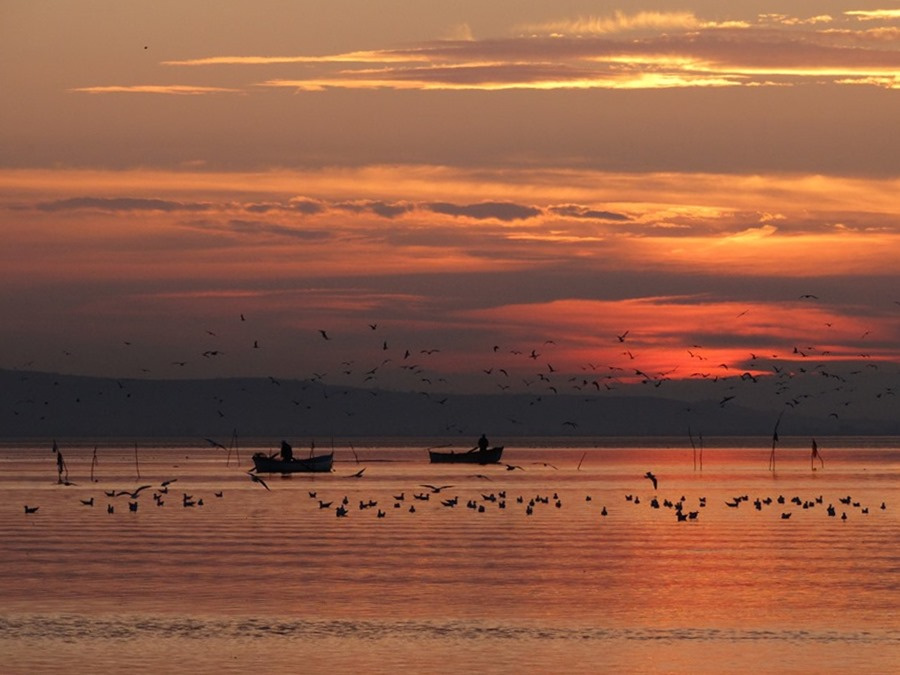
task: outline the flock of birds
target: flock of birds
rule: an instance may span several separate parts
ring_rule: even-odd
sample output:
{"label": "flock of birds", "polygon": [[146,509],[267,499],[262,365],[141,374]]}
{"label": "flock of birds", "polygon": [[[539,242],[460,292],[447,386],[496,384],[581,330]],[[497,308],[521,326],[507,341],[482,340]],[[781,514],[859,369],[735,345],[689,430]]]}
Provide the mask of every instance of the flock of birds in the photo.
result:
{"label": "flock of birds", "polygon": [[[544,400],[558,394],[578,395],[586,402],[598,401],[598,394],[638,386],[656,389],[676,380],[714,385],[708,398],[722,410],[740,403],[745,392],[757,399],[768,397],[776,411],[810,406],[815,399],[821,401],[822,424],[836,425],[849,407],[871,398],[871,403],[896,396],[895,386],[880,383],[864,390],[866,375],[875,373],[885,364],[859,346],[872,338],[868,330],[855,341],[859,344],[835,351],[839,339],[823,335],[824,348],[803,341],[774,354],[749,352],[740,357],[726,357],[724,351],[694,343],[684,346],[684,352],[666,369],[654,364],[652,343],[637,330],[624,330],[610,335],[606,345],[597,344],[598,362],[572,363],[567,347],[555,339],[537,340],[531,345],[485,345],[484,352],[467,355],[473,371],[465,375],[467,387],[478,380],[497,391],[530,394],[527,406],[505,421],[523,427]],[[366,391],[373,397],[387,390],[415,391],[435,405],[453,407],[449,395],[461,382],[449,382],[447,372],[452,350],[440,345],[394,345],[402,339],[375,321],[360,326],[359,330],[320,328],[306,339],[321,341],[322,345],[307,345],[321,355],[318,367],[301,381],[304,396],[275,376],[266,377],[269,386],[284,391],[286,411],[321,413],[326,398],[328,410],[354,416],[366,400],[347,396],[351,388]],[[235,330],[225,327],[205,330],[193,358],[189,355],[169,362],[164,377],[189,365],[203,377],[216,376],[275,342],[255,334],[244,313],[236,319],[246,328]],[[227,399],[233,392],[213,396],[207,404],[211,413],[241,429],[241,403]],[[573,407],[572,418],[559,420],[560,432],[575,433],[595,411]],[[446,413],[436,433],[472,433],[454,411]],[[138,341],[123,340],[124,350],[142,360]],[[130,397],[131,380],[116,380],[120,395]],[[140,366],[141,377],[149,377],[164,365]],[[813,293],[799,296],[800,303],[819,302]],[[696,411],[689,404],[685,409],[686,420]]]}
{"label": "flock of birds", "polygon": [[[121,497],[127,497],[126,503],[129,512],[134,513],[138,512],[140,505],[139,497],[146,491],[151,490],[153,504],[157,507],[162,507],[170,501],[170,486],[179,479],[175,478],[162,481],[157,485],[145,484],[133,489],[103,490],[103,496],[107,499],[106,510],[108,514],[116,514],[116,506],[121,506]],[[203,497],[197,498],[193,495],[183,492],[180,499],[174,495],[175,503],[179,503],[185,508],[205,506]],[[86,498],[79,498],[79,504],[84,507],[92,508],[101,501],[96,494]],[[40,507],[26,504],[24,510],[25,515],[38,513]],[[224,498],[224,493],[223,489],[212,493],[214,498]],[[65,486],[78,486],[74,482],[66,480],[58,484]]]}
{"label": "flock of birds", "polygon": [[[509,490],[479,491],[462,502],[459,494],[447,495],[455,484],[420,484],[413,488],[390,493],[389,497],[370,495],[362,498],[357,495],[352,499],[347,491],[341,497],[325,496],[320,489],[306,491],[318,511],[333,512],[337,518],[347,518],[353,511],[364,512],[374,511],[377,519],[386,518],[391,511],[413,513],[429,506],[439,509],[454,509],[462,503],[466,509],[479,513],[492,509],[505,511],[518,508],[531,517],[540,507],[551,506],[559,511],[564,507],[560,491],[529,495],[519,494],[511,497]],[[871,507],[848,495],[837,498],[838,506],[830,502],[825,506],[824,495],[809,498],[777,496],[756,497],[752,500],[745,493],[722,501],[727,510],[738,509],[744,502],[760,513],[770,507],[777,510],[782,520],[791,519],[795,508],[807,510],[823,507],[827,517],[840,519],[849,520],[848,512],[863,515],[869,514]],[[648,470],[642,477],[652,485],[652,495],[629,493],[624,496],[625,502],[633,506],[645,504],[651,509],[671,511],[676,522],[695,522],[710,503],[706,496],[699,496],[692,505],[684,494],[676,499],[658,497],[659,478]],[[169,502],[170,488],[178,479],[168,479],[156,484],[144,484],[133,489],[103,490],[107,501],[106,510],[109,515],[116,512],[116,500],[125,496],[129,513],[138,513],[142,494],[151,493],[154,507],[162,507]],[[182,491],[181,497],[172,497],[183,508],[204,507],[204,499]],[[266,480],[252,471],[247,471],[249,479],[267,491],[272,491]],[[95,496],[79,499],[80,506],[92,508],[99,502]],[[606,518],[615,508],[603,503],[597,511],[599,517]],[[360,479],[366,474],[364,468],[341,478]],[[23,511],[27,515],[38,513],[40,507],[26,504]],[[476,474],[470,478],[492,481],[486,474]],[[224,498],[224,491],[213,491],[214,498]],[[585,494],[584,503],[595,502],[591,494]],[[887,504],[882,501],[878,509],[887,511]],[[521,468],[514,465],[504,465],[508,468]],[[60,485],[77,485],[67,481]]]}

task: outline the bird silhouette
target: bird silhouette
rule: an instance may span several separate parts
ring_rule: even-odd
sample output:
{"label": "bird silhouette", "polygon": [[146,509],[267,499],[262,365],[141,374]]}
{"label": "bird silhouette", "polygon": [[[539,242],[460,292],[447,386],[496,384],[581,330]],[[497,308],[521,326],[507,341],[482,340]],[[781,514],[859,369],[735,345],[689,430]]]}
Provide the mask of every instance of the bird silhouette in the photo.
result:
{"label": "bird silhouette", "polygon": [[658,482],[657,477],[652,473],[653,472],[647,471],[644,476],[645,478],[649,479],[652,483],[654,490],[658,489],[657,488]]}
{"label": "bird silhouette", "polygon": [[34,506],[36,507],[30,507],[26,505],[24,507],[24,513],[27,514],[32,514],[37,512],[39,508],[40,507]]}
{"label": "bird silhouette", "polygon": [[420,486],[430,489],[432,493],[440,493],[442,490],[454,487],[453,485],[444,485],[438,486],[427,484],[420,484]]}
{"label": "bird silhouette", "polygon": [[153,487],[150,485],[143,485],[131,492],[125,490],[119,491],[114,495],[115,497],[127,495],[132,499],[137,499],[140,492],[144,490]]}
{"label": "bird silhouette", "polygon": [[254,483],[258,483],[267,490],[271,492],[271,489],[263,479],[255,474],[251,473],[252,472],[247,472],[247,474]]}

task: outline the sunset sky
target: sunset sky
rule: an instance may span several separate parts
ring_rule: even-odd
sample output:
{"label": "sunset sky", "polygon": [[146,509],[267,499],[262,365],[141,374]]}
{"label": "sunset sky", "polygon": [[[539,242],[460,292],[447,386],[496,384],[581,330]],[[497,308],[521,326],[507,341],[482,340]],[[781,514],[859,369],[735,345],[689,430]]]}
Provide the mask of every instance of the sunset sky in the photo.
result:
{"label": "sunset sky", "polygon": [[576,377],[605,385],[739,375],[775,377],[774,362],[825,370],[897,369],[900,347],[900,11],[886,2],[594,2],[546,0],[476,2],[247,0],[126,2],[9,0],[0,5],[0,179],[2,367],[121,377],[181,378],[241,375],[308,378],[353,386],[492,391],[562,385]]}

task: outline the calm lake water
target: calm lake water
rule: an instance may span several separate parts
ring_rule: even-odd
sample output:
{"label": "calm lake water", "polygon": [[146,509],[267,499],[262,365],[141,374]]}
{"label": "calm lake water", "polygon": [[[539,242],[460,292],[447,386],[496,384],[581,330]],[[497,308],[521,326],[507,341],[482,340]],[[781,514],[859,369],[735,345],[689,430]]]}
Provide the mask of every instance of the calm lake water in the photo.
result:
{"label": "calm lake water", "polygon": [[[103,672],[118,668],[215,672],[673,672],[898,672],[900,645],[900,438],[819,440],[824,466],[811,471],[808,440],[781,439],[775,473],[767,470],[770,447],[756,439],[707,440],[701,471],[685,441],[606,439],[575,444],[537,438],[508,444],[502,460],[512,466],[430,465],[423,444],[405,447],[388,440],[337,444],[333,474],[266,478],[269,491],[246,475],[253,450],[275,451],[275,442],[246,443],[237,456],[196,442],[99,444],[91,483],[93,444],[61,445],[72,485],[59,485],[50,442],[0,446],[0,668],[4,672]],[[159,507],[154,497],[165,480],[172,481]],[[106,495],[146,486],[136,497]],[[338,518],[334,509],[346,499],[348,516]],[[435,494],[422,485],[449,486]],[[646,471],[660,481],[654,490]]]}

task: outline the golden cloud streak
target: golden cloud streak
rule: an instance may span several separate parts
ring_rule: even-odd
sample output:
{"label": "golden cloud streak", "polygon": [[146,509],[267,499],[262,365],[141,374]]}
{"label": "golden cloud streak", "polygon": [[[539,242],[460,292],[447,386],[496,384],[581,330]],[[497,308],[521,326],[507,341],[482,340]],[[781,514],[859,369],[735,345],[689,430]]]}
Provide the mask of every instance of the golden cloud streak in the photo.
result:
{"label": "golden cloud streak", "polygon": [[93,94],[120,93],[138,93],[172,95],[201,95],[223,93],[241,93],[241,89],[191,85],[112,85],[108,86],[98,86],[74,88],[68,91]]}
{"label": "golden cloud streak", "polygon": [[410,53],[396,53],[389,51],[381,51],[356,51],[333,55],[317,56],[242,56],[235,55],[207,57],[195,59],[173,60],[162,61],[162,65],[173,66],[243,65],[312,64],[339,63],[390,63],[421,62],[429,60],[425,57]]}
{"label": "golden cloud streak", "polygon": [[675,28],[683,30],[691,30],[700,28],[708,24],[701,22],[692,12],[639,12],[635,14],[628,14],[619,11],[608,17],[598,17],[592,16],[533,24],[525,24],[520,26],[518,30],[529,33],[556,34],[602,35],[643,30],[665,30]]}
{"label": "golden cloud streak", "polygon": [[889,76],[882,77],[872,76],[856,78],[844,78],[837,81],[838,84],[853,85],[860,85],[875,86],[888,89],[900,89],[900,74],[896,74]]}
{"label": "golden cloud streak", "polygon": [[332,78],[301,80],[275,79],[264,82],[258,86],[278,88],[290,88],[299,92],[304,91],[313,92],[331,89],[347,89],[370,90],[380,89],[434,91],[476,91],[553,90],[622,89],[658,89],[700,87],[724,87],[737,86],[741,83],[733,77],[709,75],[643,72],[639,73],[624,72],[603,77],[511,82],[504,81],[458,82],[418,79],[366,78]]}
{"label": "golden cloud streak", "polygon": [[855,18],[862,21],[875,20],[889,20],[900,19],[900,9],[890,9],[886,10],[861,10],[845,11],[844,14]]}

